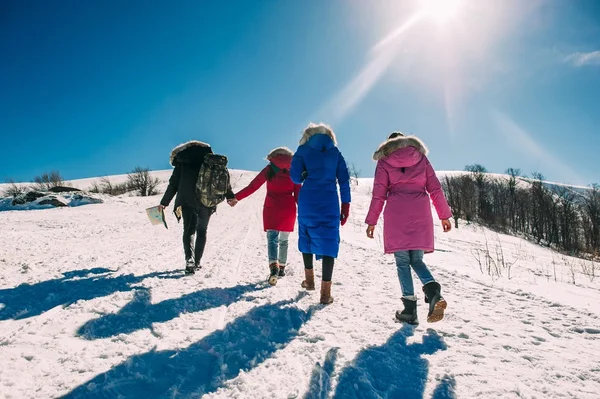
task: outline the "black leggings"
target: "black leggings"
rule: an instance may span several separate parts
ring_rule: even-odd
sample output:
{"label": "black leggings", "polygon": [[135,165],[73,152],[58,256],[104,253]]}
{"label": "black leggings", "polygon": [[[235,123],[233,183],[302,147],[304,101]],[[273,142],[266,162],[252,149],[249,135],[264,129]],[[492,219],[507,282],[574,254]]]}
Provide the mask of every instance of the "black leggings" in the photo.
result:
{"label": "black leggings", "polygon": [[[207,237],[207,229],[213,210],[202,206],[196,209],[186,206],[182,206],[183,230],[183,244],[186,261],[192,258],[192,252],[194,252],[193,258],[196,265],[199,265],[205,249]],[[196,235],[195,245],[192,245],[192,238],[195,232]]]}
{"label": "black leggings", "polygon": [[[322,267],[322,281],[327,281],[325,282],[331,281],[335,260],[333,257],[323,256]],[[313,254],[302,253],[303,257],[304,265],[305,269],[313,269]]]}

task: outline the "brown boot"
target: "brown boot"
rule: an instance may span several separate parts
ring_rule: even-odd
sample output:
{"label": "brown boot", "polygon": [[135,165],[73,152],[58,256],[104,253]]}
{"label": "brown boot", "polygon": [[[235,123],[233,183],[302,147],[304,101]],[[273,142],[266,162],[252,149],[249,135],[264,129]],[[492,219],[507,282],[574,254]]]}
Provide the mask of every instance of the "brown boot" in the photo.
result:
{"label": "brown boot", "polygon": [[331,290],[332,282],[330,281],[322,281],[321,284],[321,292],[320,303],[325,305],[333,303],[334,299],[331,295]]}
{"label": "brown boot", "polygon": [[307,290],[315,290],[314,273],[314,269],[304,269],[305,271],[305,279],[302,283],[301,286]]}
{"label": "brown boot", "polygon": [[277,284],[279,269],[278,263],[273,263],[271,264],[270,265],[270,275],[268,281],[269,285],[273,286]]}

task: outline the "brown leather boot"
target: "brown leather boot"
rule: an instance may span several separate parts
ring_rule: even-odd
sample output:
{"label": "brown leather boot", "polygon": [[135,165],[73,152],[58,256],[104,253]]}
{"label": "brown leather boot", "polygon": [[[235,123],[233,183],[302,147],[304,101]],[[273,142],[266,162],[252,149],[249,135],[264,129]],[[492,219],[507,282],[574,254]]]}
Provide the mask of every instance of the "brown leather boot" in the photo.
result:
{"label": "brown leather boot", "polygon": [[270,275],[268,281],[268,283],[272,286],[276,285],[278,277],[279,269],[278,263],[274,263],[270,264]]}
{"label": "brown leather boot", "polygon": [[321,284],[321,292],[320,303],[325,305],[333,303],[334,299],[331,295],[331,290],[332,282],[330,281],[322,281]]}
{"label": "brown leather boot", "polygon": [[307,290],[315,290],[314,273],[314,269],[304,269],[305,271],[305,279],[302,283],[301,286]]}

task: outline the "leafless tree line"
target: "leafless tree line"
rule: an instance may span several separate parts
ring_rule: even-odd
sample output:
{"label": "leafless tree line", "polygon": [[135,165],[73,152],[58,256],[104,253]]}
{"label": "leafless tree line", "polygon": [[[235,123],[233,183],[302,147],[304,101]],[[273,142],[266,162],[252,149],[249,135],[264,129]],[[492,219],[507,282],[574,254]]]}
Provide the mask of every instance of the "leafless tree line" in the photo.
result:
{"label": "leafless tree line", "polygon": [[545,184],[544,176],[535,172],[530,179],[524,177],[519,169],[507,169],[507,178],[492,178],[482,165],[469,165],[464,169],[469,173],[453,176],[446,176],[441,182],[454,215],[455,227],[459,227],[459,219],[478,223],[499,232],[523,236],[540,244],[548,246],[567,254],[579,256],[583,255],[600,256],[600,185],[594,185],[584,194],[578,193],[567,187],[561,187]]}
{"label": "leafless tree line", "polygon": [[[140,196],[150,196],[158,194],[157,188],[160,183],[159,179],[151,176],[148,168],[136,167],[132,172],[128,174],[126,182],[118,184],[112,183],[108,177],[103,177],[98,182],[93,182],[89,191],[93,193],[100,193],[112,195],[121,195],[130,192],[134,192]],[[32,184],[21,184],[17,183],[12,179],[6,179],[8,185],[3,194],[10,197],[15,197],[26,193],[33,190],[44,191],[48,191],[54,188],[64,186],[69,186],[62,177],[59,171],[50,171],[34,177]]]}

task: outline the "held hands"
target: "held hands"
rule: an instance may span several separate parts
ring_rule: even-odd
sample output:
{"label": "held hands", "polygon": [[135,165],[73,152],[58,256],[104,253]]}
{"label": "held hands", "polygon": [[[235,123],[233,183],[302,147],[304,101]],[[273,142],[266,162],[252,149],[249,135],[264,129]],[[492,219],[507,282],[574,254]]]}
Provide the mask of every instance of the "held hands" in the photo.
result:
{"label": "held hands", "polygon": [[345,225],[347,221],[349,216],[349,212],[350,204],[348,203],[343,203],[341,207],[341,211],[340,220],[342,226],[344,226]]}
{"label": "held hands", "polygon": [[442,220],[441,221],[444,233],[450,232],[452,228],[452,225],[449,219],[444,219]]}
{"label": "held hands", "polygon": [[235,207],[239,201],[237,199],[233,198],[232,199],[228,199],[227,201],[228,205],[232,206],[230,207]]}
{"label": "held hands", "polygon": [[374,232],[375,226],[373,225],[368,225],[366,232],[368,238],[373,239],[374,237]]}

